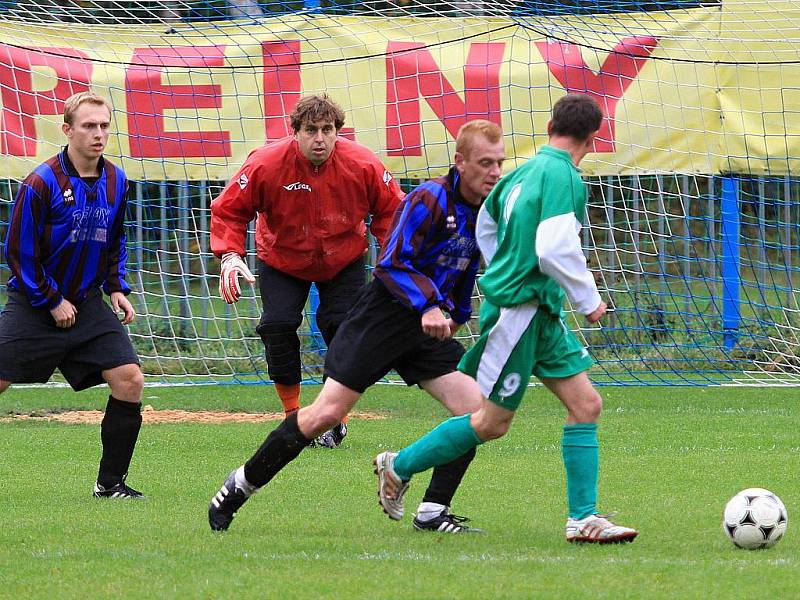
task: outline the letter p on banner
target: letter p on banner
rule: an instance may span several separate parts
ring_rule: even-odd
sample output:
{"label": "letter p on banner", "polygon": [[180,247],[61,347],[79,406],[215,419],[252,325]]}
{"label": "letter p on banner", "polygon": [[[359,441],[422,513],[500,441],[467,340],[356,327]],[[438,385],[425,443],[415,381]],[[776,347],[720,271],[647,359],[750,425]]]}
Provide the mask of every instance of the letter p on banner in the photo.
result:
{"label": "letter p on banner", "polygon": [[[63,113],[65,99],[76,93],[89,90],[92,72],[92,62],[87,54],[71,48],[40,47],[22,48],[0,44],[0,100],[2,104],[0,115],[0,154],[24,157],[37,156],[36,117],[40,115],[58,115]],[[49,68],[55,73],[57,81],[53,88],[45,90],[34,90],[33,70],[37,67]]]}

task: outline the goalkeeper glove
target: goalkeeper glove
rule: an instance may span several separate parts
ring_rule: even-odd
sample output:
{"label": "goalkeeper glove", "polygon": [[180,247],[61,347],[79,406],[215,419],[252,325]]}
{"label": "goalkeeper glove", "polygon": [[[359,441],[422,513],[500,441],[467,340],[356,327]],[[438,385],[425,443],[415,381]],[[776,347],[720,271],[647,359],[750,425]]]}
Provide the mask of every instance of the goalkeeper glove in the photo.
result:
{"label": "goalkeeper glove", "polygon": [[221,263],[219,286],[220,297],[228,304],[232,304],[238,301],[241,296],[241,291],[238,278],[240,274],[246,281],[251,284],[255,283],[255,278],[242,259],[237,253],[230,252],[223,255]]}

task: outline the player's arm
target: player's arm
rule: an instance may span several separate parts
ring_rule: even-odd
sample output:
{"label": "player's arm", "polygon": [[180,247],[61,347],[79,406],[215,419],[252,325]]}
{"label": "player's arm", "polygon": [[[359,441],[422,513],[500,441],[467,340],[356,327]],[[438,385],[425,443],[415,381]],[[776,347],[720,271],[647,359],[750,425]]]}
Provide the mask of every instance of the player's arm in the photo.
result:
{"label": "player's arm", "polygon": [[454,323],[454,328],[452,332],[454,334],[460,326],[467,322],[470,318],[472,313],[472,298],[478,271],[480,266],[480,255],[476,253],[465,272],[461,274],[453,289],[454,308],[451,312],[451,316]]}
{"label": "player's arm", "polygon": [[398,301],[423,315],[431,309],[440,307],[443,303],[444,299],[436,283],[416,268],[415,264],[417,257],[423,254],[426,240],[433,225],[433,215],[427,204],[436,202],[436,198],[426,192],[414,191],[409,194],[401,206],[399,215],[379,261],[382,272],[387,274],[380,279]]}
{"label": "player's arm", "polygon": [[252,154],[239,171],[211,204],[211,221],[210,228],[212,253],[221,258],[219,289],[220,296],[229,304],[237,302],[242,295],[238,277],[242,276],[250,285],[256,281],[243,259],[246,254],[245,245],[248,225],[257,215],[258,190],[260,186],[259,175],[260,171],[251,160]]}
{"label": "player's arm", "polygon": [[126,179],[122,193],[115,203],[117,208],[109,237],[109,245],[110,249],[107,264],[107,271],[103,287],[104,292],[110,296],[111,304],[115,313],[123,312],[122,324],[131,324],[135,319],[136,314],[132,304],[126,296],[132,291],[126,281],[128,252],[127,251],[127,237],[125,231],[125,223],[129,186]]}
{"label": "player's arm", "polygon": [[370,231],[377,240],[381,247],[384,247],[397,208],[405,196],[398,182],[384,166],[376,159],[372,175],[373,181],[370,202],[370,212],[372,216]]}
{"label": "player's arm", "polygon": [[540,269],[543,273],[555,279],[564,290],[573,305],[581,313],[588,316],[594,316],[602,303],[593,275],[588,269],[580,238],[581,223],[576,216],[576,210],[583,210],[583,206],[576,207],[573,203],[570,186],[554,185],[548,189],[541,218],[536,233],[535,249]]}
{"label": "player's arm", "polygon": [[[49,204],[49,190],[42,185],[42,189],[38,191],[26,181],[21,185],[14,202],[4,249],[7,262],[11,271],[17,278],[21,289],[34,307],[46,307],[52,310],[58,307],[64,300],[54,279],[45,273],[41,257],[41,241]],[[68,312],[65,305],[63,312]],[[48,198],[42,198],[45,193]]]}
{"label": "player's arm", "polygon": [[131,289],[126,281],[128,252],[127,251],[127,238],[125,230],[125,218],[127,207],[129,185],[126,179],[121,192],[114,202],[116,210],[109,232],[108,243],[107,271],[104,278],[103,291],[110,296],[115,293],[126,295],[130,293]]}
{"label": "player's arm", "polygon": [[490,207],[488,203],[484,202],[479,211],[476,223],[476,240],[481,253],[487,265],[491,262],[497,249],[498,243],[497,235],[498,231],[498,226],[497,221],[490,211]]}

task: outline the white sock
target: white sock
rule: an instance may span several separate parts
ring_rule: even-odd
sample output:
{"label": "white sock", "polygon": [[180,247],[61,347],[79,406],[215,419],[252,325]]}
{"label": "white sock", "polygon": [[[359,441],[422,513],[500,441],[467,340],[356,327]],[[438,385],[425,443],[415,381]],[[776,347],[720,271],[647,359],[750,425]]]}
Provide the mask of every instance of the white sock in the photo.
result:
{"label": "white sock", "polygon": [[449,507],[437,503],[429,502],[422,502],[419,506],[417,511],[416,518],[420,521],[425,522],[433,519],[439,516],[443,511],[448,509]]}
{"label": "white sock", "polygon": [[234,477],[236,487],[240,489],[244,492],[246,497],[248,497],[254,493],[258,488],[249,483],[245,477],[244,470],[244,464],[236,470]]}

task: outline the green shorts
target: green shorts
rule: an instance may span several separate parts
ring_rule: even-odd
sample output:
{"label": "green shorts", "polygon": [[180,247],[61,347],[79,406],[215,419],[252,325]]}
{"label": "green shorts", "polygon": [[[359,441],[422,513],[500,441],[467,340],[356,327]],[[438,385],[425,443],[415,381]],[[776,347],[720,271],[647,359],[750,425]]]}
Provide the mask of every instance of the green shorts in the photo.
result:
{"label": "green shorts", "polygon": [[501,407],[511,410],[517,409],[523,397],[532,374],[540,378],[566,378],[587,370],[595,363],[589,353],[559,315],[555,315],[533,303],[500,308],[484,300],[480,312],[480,336],[477,342],[461,359],[458,369],[476,379],[483,395]]}

